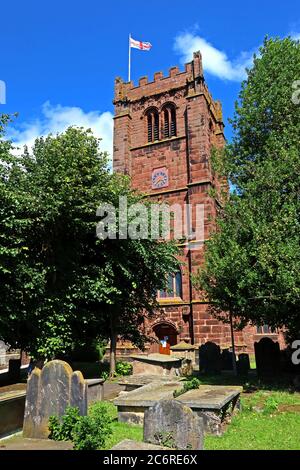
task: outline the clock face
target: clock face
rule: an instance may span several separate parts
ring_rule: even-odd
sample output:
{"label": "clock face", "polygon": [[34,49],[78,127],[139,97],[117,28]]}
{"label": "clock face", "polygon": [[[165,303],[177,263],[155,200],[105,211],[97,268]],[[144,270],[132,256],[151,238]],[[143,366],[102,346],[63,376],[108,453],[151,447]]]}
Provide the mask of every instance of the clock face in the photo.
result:
{"label": "clock face", "polygon": [[152,189],[158,189],[166,187],[169,185],[168,170],[166,167],[161,167],[163,168],[158,168],[153,170],[152,173]]}

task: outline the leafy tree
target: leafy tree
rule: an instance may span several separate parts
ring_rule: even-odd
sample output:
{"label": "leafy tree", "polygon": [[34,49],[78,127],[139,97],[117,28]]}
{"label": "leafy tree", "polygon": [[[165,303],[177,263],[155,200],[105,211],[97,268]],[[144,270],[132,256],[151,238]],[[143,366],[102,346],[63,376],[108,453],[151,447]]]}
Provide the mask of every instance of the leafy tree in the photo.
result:
{"label": "leafy tree", "polygon": [[18,301],[2,302],[0,326],[0,335],[5,341],[22,347],[36,357],[51,358],[67,354],[75,344],[98,338],[111,340],[111,373],[114,374],[116,341],[118,337],[131,339],[134,343],[142,346],[146,338],[138,327],[143,323],[145,315],[153,315],[156,307],[156,290],[165,287],[167,273],[176,269],[175,245],[148,239],[118,239],[118,225],[116,239],[99,239],[96,235],[96,227],[99,220],[95,210],[102,204],[111,204],[118,208],[119,196],[126,196],[129,206],[142,200],[142,196],[132,193],[127,178],[117,175],[111,175],[108,168],[107,155],[99,151],[99,141],[90,132],[75,128],[70,128],[62,134],[37,139],[31,153],[27,149],[21,157],[14,157],[9,150],[3,159],[3,171],[6,175],[3,179],[3,192],[12,196],[11,212],[6,212],[6,237],[14,241],[13,248],[17,247],[18,258],[7,280],[9,295]]}
{"label": "leafy tree", "polygon": [[294,92],[295,80],[299,79],[300,61],[300,43],[290,38],[282,39],[265,39],[258,56],[254,58],[254,64],[242,86],[232,122],[234,131],[233,141],[222,155],[218,154],[215,162],[217,171],[222,172],[234,184],[235,190],[230,196],[218,219],[216,234],[206,243],[205,263],[194,280],[197,287],[206,291],[213,313],[226,321],[229,313],[234,317],[236,325],[242,327],[248,322],[259,324],[265,323],[274,328],[285,326],[291,334],[299,334],[300,280],[299,219],[300,189],[300,106],[291,98]]}

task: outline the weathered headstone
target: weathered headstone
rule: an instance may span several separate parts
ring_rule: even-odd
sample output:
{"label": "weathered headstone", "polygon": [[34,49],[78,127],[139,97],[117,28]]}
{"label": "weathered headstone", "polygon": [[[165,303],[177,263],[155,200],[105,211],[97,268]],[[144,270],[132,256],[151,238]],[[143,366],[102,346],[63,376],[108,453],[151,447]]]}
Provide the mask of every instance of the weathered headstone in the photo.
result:
{"label": "weathered headstone", "polygon": [[27,389],[23,430],[23,436],[27,438],[47,438],[49,434],[48,425],[50,415],[62,416],[65,412],[67,406],[78,407],[81,415],[87,415],[87,387],[81,372],[77,371],[73,372],[72,368],[66,362],[59,360],[55,360],[47,363],[42,370],[35,368],[28,380],[27,385]]}
{"label": "weathered headstone", "polygon": [[199,450],[203,449],[203,439],[204,431],[203,420],[188,407],[175,400],[161,400],[144,412],[144,441],[159,445],[181,450]]}
{"label": "weathered headstone", "polygon": [[259,342],[255,342],[254,345],[255,353],[256,367],[258,375],[273,375],[279,372],[280,366],[280,348],[278,342],[273,342],[269,337],[263,337]]}
{"label": "weathered headstone", "polygon": [[237,364],[237,371],[239,375],[247,375],[250,369],[250,362],[249,355],[245,353],[241,353],[240,355],[239,353]]}
{"label": "weathered headstone", "polygon": [[200,372],[209,373],[219,373],[221,370],[221,356],[220,347],[216,344],[212,342],[208,342],[200,346],[199,351],[199,360]]}

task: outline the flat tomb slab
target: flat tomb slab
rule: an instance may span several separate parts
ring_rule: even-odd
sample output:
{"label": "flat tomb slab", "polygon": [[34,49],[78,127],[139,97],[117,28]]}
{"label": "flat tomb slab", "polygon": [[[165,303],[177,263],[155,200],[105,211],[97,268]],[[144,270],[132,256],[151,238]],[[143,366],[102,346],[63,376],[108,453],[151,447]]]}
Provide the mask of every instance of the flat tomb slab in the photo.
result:
{"label": "flat tomb slab", "polygon": [[123,386],[125,387],[125,391],[131,391],[141,387],[148,384],[155,382],[170,382],[170,380],[174,381],[174,382],[178,381],[178,388],[180,385],[180,381],[183,379],[179,377],[178,378],[174,377],[170,378],[169,376],[156,375],[152,375],[148,374],[150,375],[135,375],[125,376],[121,378],[120,379],[118,383],[118,384]]}
{"label": "flat tomb slab", "polygon": [[[242,388],[234,386],[224,386],[202,385],[197,389],[189,391],[177,397],[176,400],[191,408],[196,413],[203,418],[206,432],[220,434],[225,416],[232,413],[239,399]],[[118,417],[119,421],[128,423],[143,424],[144,411],[155,404],[158,400],[174,399],[173,392],[181,387],[177,380],[163,383],[158,381],[144,386],[130,392],[123,392],[113,401],[118,409]]]}
{"label": "flat tomb slab", "polygon": [[13,437],[2,440],[0,444],[0,450],[61,450],[72,450],[73,446],[72,442],[68,441],[57,441],[46,439],[34,439],[24,438],[21,436],[13,436]]}
{"label": "flat tomb slab", "polygon": [[173,356],[165,354],[153,353],[154,354],[144,355],[132,355],[131,358],[135,360],[138,360],[143,362],[162,363],[175,363],[180,361],[179,359]]}

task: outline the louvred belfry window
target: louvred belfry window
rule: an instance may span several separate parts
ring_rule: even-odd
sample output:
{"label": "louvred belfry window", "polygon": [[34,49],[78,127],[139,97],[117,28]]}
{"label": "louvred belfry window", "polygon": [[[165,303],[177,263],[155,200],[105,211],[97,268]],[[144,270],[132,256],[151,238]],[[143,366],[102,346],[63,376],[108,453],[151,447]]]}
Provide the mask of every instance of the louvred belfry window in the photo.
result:
{"label": "louvred belfry window", "polygon": [[164,138],[168,138],[176,136],[177,132],[176,125],[176,111],[174,106],[172,105],[166,105],[163,111],[163,117],[164,121],[163,126],[163,130]]}
{"label": "louvred belfry window", "polygon": [[146,117],[147,115],[147,133],[148,143],[153,142],[159,140],[159,116],[157,110],[153,109],[152,109],[147,112]]}

